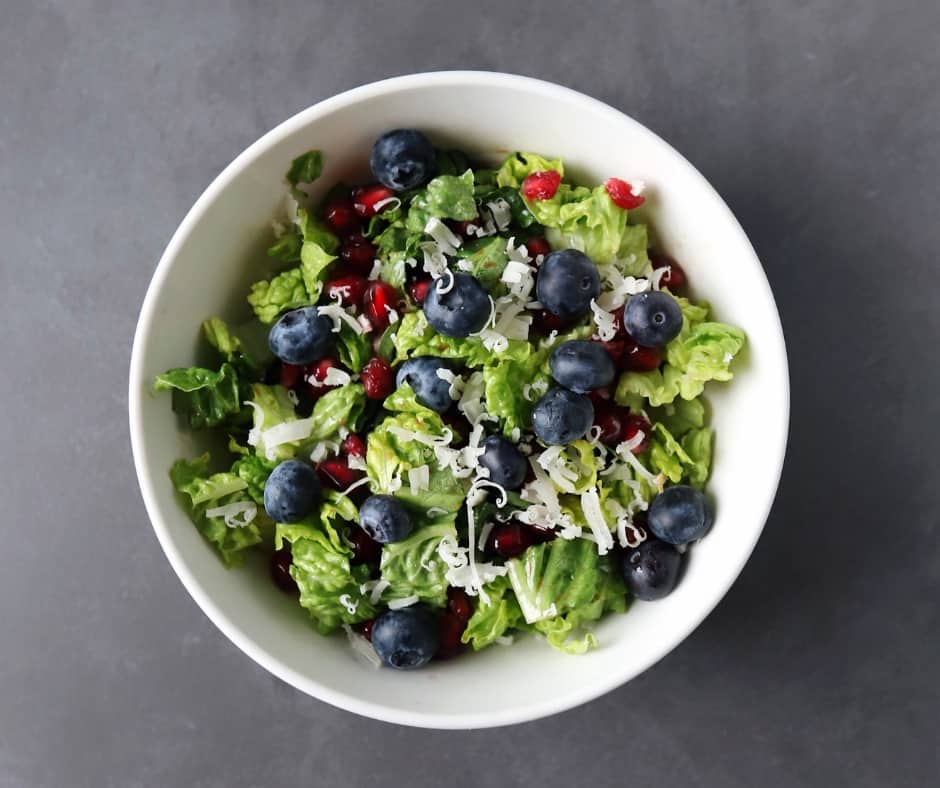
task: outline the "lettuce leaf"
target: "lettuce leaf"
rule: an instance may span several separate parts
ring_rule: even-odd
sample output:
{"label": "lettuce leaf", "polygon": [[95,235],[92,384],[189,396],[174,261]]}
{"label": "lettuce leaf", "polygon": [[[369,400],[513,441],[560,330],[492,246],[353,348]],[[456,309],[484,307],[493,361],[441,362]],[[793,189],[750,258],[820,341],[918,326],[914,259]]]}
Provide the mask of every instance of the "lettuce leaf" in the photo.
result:
{"label": "lettuce leaf", "polygon": [[338,258],[330,254],[314,241],[305,240],[301,250],[301,263],[300,268],[303,281],[307,293],[308,303],[314,303],[318,300],[324,284],[327,278],[328,269],[331,263]]}
{"label": "lettuce leaf", "polygon": [[511,187],[519,190],[525,177],[535,172],[542,172],[553,170],[564,176],[564,167],[561,159],[549,159],[537,154],[525,152],[515,152],[505,159],[497,172],[496,178],[497,184],[501,187]]}
{"label": "lettuce leaf", "polygon": [[[331,255],[336,254],[340,246],[339,238],[321,221],[314,216],[306,208],[301,207],[297,208],[297,218],[296,225],[300,230],[302,242],[316,244],[325,252]],[[296,259],[300,259],[300,250]]]}
{"label": "lettuce leaf", "polygon": [[192,461],[181,459],[175,462],[170,471],[170,477],[174,486],[185,502],[185,507],[192,521],[205,539],[216,548],[224,563],[229,567],[240,565],[244,559],[244,551],[262,541],[259,521],[265,517],[263,507],[259,509],[254,521],[243,527],[228,527],[222,517],[206,517],[206,511],[214,507],[251,499],[248,493],[249,484],[236,473],[209,473],[210,455],[206,453]]}
{"label": "lettuce leaf", "polygon": [[369,569],[366,565],[351,566],[352,549],[345,543],[333,523],[334,519],[340,519],[340,514],[334,503],[325,500],[318,514],[300,523],[290,525],[277,524],[275,535],[275,548],[280,549],[285,542],[290,543],[292,556],[291,574],[300,591],[300,604],[310,613],[320,634],[329,634],[343,624],[352,624],[374,617],[377,611],[359,587],[369,578]]}
{"label": "lettuce leaf", "polygon": [[299,262],[301,249],[303,243],[303,239],[297,227],[293,225],[288,228],[279,236],[275,240],[267,249],[267,255],[283,262],[291,263]]}
{"label": "lettuce leaf", "polygon": [[263,280],[253,284],[247,299],[259,320],[266,324],[273,323],[281,313],[312,303],[305,285],[303,273],[299,266],[285,271],[268,280]]}
{"label": "lettuce leaf", "polygon": [[439,175],[428,183],[426,189],[426,201],[427,211],[434,217],[468,221],[475,218],[478,212],[474,196],[474,181],[473,172],[468,169],[461,175]]}
{"label": "lettuce leaf", "polygon": [[248,378],[258,377],[261,371],[261,366],[252,356],[245,347],[241,339],[233,333],[225,321],[217,317],[213,317],[203,322],[202,329],[204,335],[209,343],[218,353],[222,360],[232,364],[241,376]]}
{"label": "lettuce leaf", "polygon": [[455,514],[449,514],[418,528],[406,539],[400,542],[385,545],[382,550],[381,567],[381,577],[390,584],[383,597],[387,599],[399,599],[413,595],[433,607],[445,607],[447,599],[447,581],[445,577],[448,566],[439,556],[437,551],[442,539],[448,536],[456,539]]}
{"label": "lettuce leaf", "polygon": [[551,542],[530,547],[523,555],[506,563],[510,583],[526,621],[543,634],[552,646],[568,653],[582,653],[597,644],[593,635],[581,631],[585,625],[600,618],[607,611],[623,611],[626,607],[626,588],[611,556],[599,556],[594,543],[583,539],[568,540],[556,539]]}
{"label": "lettuce leaf", "polygon": [[680,398],[671,403],[656,409],[651,414],[654,420],[653,434],[650,446],[649,463],[652,469],[664,473],[673,483],[686,482],[702,489],[709,476],[713,442],[713,430],[704,426],[705,410],[700,399],[684,400]]}
{"label": "lettuce leaf", "polygon": [[268,477],[273,470],[274,464],[267,461],[256,455],[246,453],[235,461],[231,469],[231,473],[239,477],[246,485],[245,492],[259,506],[264,506],[264,488]]}
{"label": "lettuce leaf", "polygon": [[463,643],[468,644],[476,651],[490,645],[511,630],[528,628],[507,576],[500,576],[484,586],[486,601],[481,597],[477,599],[475,608],[461,638]]}
{"label": "lettuce leaf", "polygon": [[346,322],[342,322],[340,330],[336,336],[335,351],[340,362],[351,370],[353,374],[358,374],[362,367],[372,356],[372,348],[370,336],[366,334],[357,334]]}
{"label": "lettuce leaf", "polygon": [[506,359],[523,359],[528,357],[531,352],[530,342],[519,340],[509,340],[507,349],[499,353],[495,353],[486,348],[480,338],[474,337],[459,339],[444,336],[434,331],[429,325],[422,310],[405,314],[400,321],[401,325],[394,338],[396,354],[395,363],[399,363],[411,357],[431,355],[463,361],[468,367],[479,367]]}
{"label": "lettuce leaf", "polygon": [[311,150],[293,159],[285,178],[292,186],[296,186],[300,183],[311,183],[317,180],[322,173],[323,165],[323,153],[318,150]]}
{"label": "lettuce leaf", "polygon": [[232,364],[225,362],[218,371],[197,367],[171,369],[155,378],[154,391],[172,390],[172,407],[175,412],[185,417],[192,429],[221,426],[235,427],[245,425],[249,419],[241,404],[239,375]]}
{"label": "lettuce leaf", "polygon": [[708,304],[695,305],[683,298],[677,298],[683,312],[683,327],[679,335],[666,346],[665,363],[661,369],[644,372],[626,372],[619,378],[615,396],[617,401],[638,410],[644,407],[644,400],[655,407],[673,402],[678,397],[691,401],[702,394],[706,383],[712,380],[727,381],[732,379],[731,364],[746,342],[745,333],[734,326],[706,320],[708,313]]}
{"label": "lettuce leaf", "polygon": [[468,272],[478,280],[482,286],[488,290],[492,290],[500,284],[500,279],[509,259],[506,250],[507,240],[499,235],[469,240],[461,251],[461,258],[469,261],[472,266]]}

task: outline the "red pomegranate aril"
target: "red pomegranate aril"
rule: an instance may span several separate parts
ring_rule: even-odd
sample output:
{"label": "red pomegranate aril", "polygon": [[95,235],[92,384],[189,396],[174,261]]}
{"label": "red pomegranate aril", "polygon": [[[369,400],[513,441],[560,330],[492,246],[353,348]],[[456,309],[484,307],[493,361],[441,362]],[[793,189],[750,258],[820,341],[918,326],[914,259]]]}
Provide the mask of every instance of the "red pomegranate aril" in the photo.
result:
{"label": "red pomegranate aril", "polygon": [[361,480],[366,475],[361,470],[350,468],[346,457],[333,457],[320,462],[316,469],[319,479],[324,486],[337,491],[344,491],[357,481]]}
{"label": "red pomegranate aril", "polygon": [[453,658],[461,652],[464,647],[461,641],[461,637],[466,627],[466,621],[462,620],[452,613],[448,611],[442,614],[439,620],[439,633],[440,645],[434,659],[443,660]]}
{"label": "red pomegranate aril", "polygon": [[427,295],[429,289],[432,283],[432,279],[423,279],[412,282],[408,286],[408,292],[413,301],[418,305],[422,305]]}
{"label": "red pomegranate aril", "polygon": [[530,200],[549,200],[555,195],[561,182],[561,173],[552,170],[541,172],[535,172],[529,175],[524,179],[521,187],[521,191],[524,197]]}
{"label": "red pomegranate aril", "polygon": [[472,226],[478,229],[481,225],[479,217],[474,217],[473,219],[464,221],[465,220],[455,220],[448,223],[455,232],[465,237],[470,237],[469,228]]}
{"label": "red pomegranate aril", "polygon": [[340,447],[341,453],[347,456],[353,456],[361,458],[365,457],[366,453],[366,446],[363,440],[356,433],[349,433],[342,441]]}
{"label": "red pomegranate aril", "polygon": [[281,362],[279,370],[279,384],[289,389],[294,388],[300,384],[303,378],[304,371],[304,367],[299,365],[293,365]]}
{"label": "red pomegranate aril", "polygon": [[369,320],[374,331],[379,332],[384,330],[389,324],[389,311],[395,308],[399,300],[399,296],[396,290],[386,282],[374,281],[368,285],[362,299],[363,312]]}
{"label": "red pomegranate aril", "polygon": [[661,276],[659,282],[660,288],[667,288],[671,291],[676,292],[687,284],[687,277],[682,267],[672,258],[667,255],[661,254],[651,254],[650,261],[654,271],[663,268],[668,268]]}
{"label": "red pomegranate aril", "polygon": [[616,445],[624,440],[627,421],[630,411],[607,401],[602,405],[595,404],[595,417],[594,424],[600,428],[599,440],[606,445]]}
{"label": "red pomegranate aril", "polygon": [[526,249],[530,257],[534,258],[540,255],[546,255],[550,253],[551,249],[547,241],[544,237],[538,236],[540,237],[534,237],[525,242]]}
{"label": "red pomegranate aril", "polygon": [[532,543],[527,532],[523,530],[522,525],[514,520],[509,522],[496,524],[490,533],[487,544],[490,550],[505,558],[513,558],[524,552]]}
{"label": "red pomegranate aril", "polygon": [[370,273],[377,255],[377,248],[360,234],[347,236],[343,241],[340,251],[340,258],[352,272],[365,276]]}
{"label": "red pomegranate aril", "polygon": [[454,615],[460,620],[466,622],[471,617],[473,610],[468,596],[463,589],[455,587],[449,587],[447,590],[447,610]]}
{"label": "red pomegranate aril", "polygon": [[383,399],[390,395],[395,389],[395,374],[388,362],[378,357],[373,357],[363,367],[360,373],[360,380],[363,385],[367,397],[373,399]]}
{"label": "red pomegranate aril", "polygon": [[375,215],[383,210],[386,206],[376,208],[376,204],[395,197],[394,191],[380,184],[373,184],[366,186],[358,187],[353,190],[352,201],[355,211],[360,217],[367,218]]}
{"label": "red pomegranate aril", "polygon": [[375,619],[369,619],[357,625],[359,632],[371,643],[372,633]]}
{"label": "red pomegranate aril", "polygon": [[645,201],[645,197],[634,193],[632,185],[618,178],[609,178],[605,184],[605,188],[614,203],[624,210],[629,210],[634,209],[642,205]]}
{"label": "red pomegranate aril", "polygon": [[609,341],[605,341],[598,339],[592,339],[593,342],[602,346],[607,351],[615,365],[619,362],[626,348],[626,341],[623,339],[615,339]]}
{"label": "red pomegranate aril", "polygon": [[623,434],[623,440],[628,441],[634,439],[642,431],[643,437],[639,445],[632,449],[632,454],[640,454],[648,449],[651,438],[652,426],[648,420],[636,414],[629,414],[625,420]]}
{"label": "red pomegranate aril", "polygon": [[541,335],[547,336],[553,331],[561,332],[568,328],[572,323],[572,321],[563,319],[545,310],[535,313],[532,326],[535,332]]}
{"label": "red pomegranate aril", "polygon": [[312,363],[305,368],[306,378],[309,386],[314,394],[319,395],[336,386],[329,386],[324,384],[327,374],[330,369],[341,369],[340,362],[334,357],[327,356]]}
{"label": "red pomegranate aril", "polygon": [[290,568],[292,564],[292,554],[289,547],[284,547],[272,553],[270,564],[270,571],[272,579],[277,586],[286,593],[296,594],[299,590],[294,580],[290,574]]}
{"label": "red pomegranate aril", "polygon": [[613,395],[610,386],[606,386],[589,392],[585,395],[590,399],[595,408],[595,409],[604,407],[610,404]]}
{"label": "red pomegranate aril", "polygon": [[372,565],[376,565],[380,562],[382,546],[380,543],[374,540],[359,526],[352,526],[347,533],[347,537],[352,544],[354,556],[349,560],[352,565],[360,565],[365,564]]}
{"label": "red pomegranate aril", "polygon": [[639,345],[629,338],[625,341],[625,348],[619,359],[619,368],[624,371],[635,371],[640,372],[653,370],[658,368],[662,361],[661,352],[656,348],[651,348]]}
{"label": "red pomegranate aril", "polygon": [[324,289],[327,297],[330,301],[340,300],[343,306],[349,306],[358,305],[362,299],[369,282],[364,276],[344,276],[327,282]]}
{"label": "red pomegranate aril", "polygon": [[530,524],[524,524],[523,528],[527,535],[533,544],[537,544],[549,542],[556,538],[556,534],[553,529],[538,525]]}
{"label": "red pomegranate aril", "polygon": [[345,235],[356,231],[361,225],[361,219],[355,211],[352,200],[347,197],[341,197],[328,202],[324,211],[324,218],[326,222],[334,232],[340,235]]}

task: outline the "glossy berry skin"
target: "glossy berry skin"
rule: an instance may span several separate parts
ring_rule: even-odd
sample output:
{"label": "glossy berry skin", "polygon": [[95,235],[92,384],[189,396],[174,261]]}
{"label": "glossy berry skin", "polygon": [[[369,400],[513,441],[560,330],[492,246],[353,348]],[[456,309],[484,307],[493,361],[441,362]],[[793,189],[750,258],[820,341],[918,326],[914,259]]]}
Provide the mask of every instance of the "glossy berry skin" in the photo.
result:
{"label": "glossy berry skin", "polygon": [[632,185],[618,178],[610,178],[605,183],[605,188],[614,203],[624,210],[630,210],[640,207],[646,200],[642,195],[634,194]]}
{"label": "glossy berry skin", "polygon": [[264,506],[267,513],[276,523],[297,523],[313,511],[320,499],[321,486],[316,473],[311,467],[297,460],[288,460],[277,465],[266,481],[264,492]]}
{"label": "glossy berry skin", "polygon": [[397,610],[389,610],[376,618],[371,631],[371,642],[376,653],[385,665],[394,669],[405,670],[420,668],[429,662],[437,653],[440,643],[439,625],[435,616],[423,605],[418,604]]}
{"label": "glossy berry skin", "polygon": [[339,300],[346,307],[357,305],[361,302],[369,283],[367,279],[363,276],[350,275],[341,277],[328,281],[324,287],[324,291],[329,301]]}
{"label": "glossy berry skin", "polygon": [[349,433],[343,440],[340,447],[340,451],[347,456],[352,456],[364,458],[366,454],[366,446],[361,437],[354,433]]}
{"label": "glossy berry skin", "polygon": [[682,556],[673,545],[665,543],[657,539],[647,539],[638,546],[625,554],[622,560],[622,573],[628,589],[635,598],[646,601],[653,601],[667,596],[676,586],[681,566]]}
{"label": "glossy berry skin", "polygon": [[347,489],[356,482],[364,478],[365,474],[362,470],[350,468],[347,459],[343,457],[332,457],[319,463],[316,470],[322,486],[341,492]]}
{"label": "glossy berry skin", "polygon": [[599,440],[606,445],[615,446],[625,439],[627,420],[630,414],[628,409],[607,401],[599,403],[594,399],[595,415],[594,424],[600,428]]}
{"label": "glossy berry skin", "polygon": [[411,129],[398,129],[384,133],[374,143],[370,157],[370,165],[373,175],[381,184],[395,191],[402,191],[414,188],[429,180],[434,173],[435,157],[433,145],[422,132]]}
{"label": "glossy berry skin", "polygon": [[284,363],[280,363],[278,373],[278,383],[286,388],[292,389],[299,385],[302,381],[304,376],[304,367],[299,365],[293,365]]}
{"label": "glossy berry skin", "polygon": [[561,174],[553,169],[548,171],[530,173],[523,181],[520,190],[525,198],[531,200],[549,200],[556,194],[562,179]]}
{"label": "glossy berry skin", "polygon": [[468,621],[473,613],[473,609],[468,596],[462,588],[456,587],[448,587],[447,592],[447,610],[454,615],[460,620],[464,622]]}
{"label": "glossy berry skin", "polygon": [[659,282],[660,288],[669,288],[670,291],[677,292],[687,284],[687,276],[683,268],[672,258],[667,255],[661,254],[652,254],[650,257],[650,262],[654,272],[659,269],[668,268],[661,276]]}
{"label": "glossy berry skin", "polygon": [[356,213],[351,199],[347,197],[340,197],[330,201],[326,206],[324,212],[324,219],[331,229],[340,236],[355,232],[361,226],[361,219]]}
{"label": "glossy berry skin", "polygon": [[330,319],[319,314],[316,306],[308,306],[292,310],[282,315],[269,331],[268,344],[272,353],[283,362],[294,365],[303,365],[308,364],[324,356],[330,348],[334,340],[332,331],[333,325]]}
{"label": "glossy berry skin", "polygon": [[597,343],[580,340],[571,340],[558,345],[553,351],[550,357],[550,368],[552,376],[559,384],[572,391],[584,393],[609,385],[614,379],[616,372],[613,360],[605,348]]}
{"label": "glossy berry skin", "polygon": [[438,374],[439,370],[452,371],[452,365],[444,359],[431,356],[409,359],[399,367],[396,378],[396,385],[401,386],[406,383],[413,389],[418,402],[439,413],[443,413],[451,408],[454,402],[450,394],[450,383]]}
{"label": "glossy berry skin", "polygon": [[381,332],[390,324],[390,310],[395,309],[399,301],[399,294],[392,285],[382,281],[373,281],[367,286],[362,299],[362,311],[369,320],[373,331]]}
{"label": "glossy berry skin", "polygon": [[290,568],[292,564],[292,554],[289,546],[285,546],[272,554],[270,562],[270,573],[273,581],[284,593],[296,594],[299,590],[293,578],[290,574]]}
{"label": "glossy berry skin", "polygon": [[369,218],[384,210],[385,206],[377,207],[394,196],[393,191],[384,185],[376,184],[354,188],[352,195],[354,209],[358,215],[364,218]]}
{"label": "glossy berry skin", "polygon": [[712,525],[712,513],[707,500],[701,491],[687,485],[676,485],[667,488],[654,499],[648,511],[648,528],[658,539],[671,544],[684,544],[697,540],[706,534]]}
{"label": "glossy berry skin", "polygon": [[535,543],[532,533],[525,526],[514,520],[503,523],[497,523],[491,530],[487,544],[488,550],[508,559],[519,556],[530,546]]}
{"label": "glossy berry skin", "polygon": [[525,457],[512,442],[502,436],[492,435],[484,441],[484,451],[479,460],[479,464],[488,469],[490,480],[510,490],[519,489],[525,481],[529,466]]}
{"label": "glossy berry skin", "polygon": [[376,247],[359,233],[347,236],[343,241],[340,250],[340,258],[343,264],[344,272],[353,275],[368,276],[371,272],[375,260],[378,254]]}
{"label": "glossy berry skin", "polygon": [[425,300],[430,287],[433,283],[431,279],[423,279],[412,282],[408,287],[408,292],[414,302],[419,306],[423,304]]}
{"label": "glossy berry skin", "polygon": [[638,455],[646,451],[649,447],[652,436],[652,426],[649,421],[640,415],[631,413],[625,419],[623,425],[623,441],[628,441],[636,437],[639,432],[644,433],[640,443],[631,450],[633,454]]}
{"label": "glossy berry skin", "polygon": [[658,348],[646,347],[638,344],[628,337],[624,342],[624,347],[619,356],[617,363],[618,369],[625,371],[635,371],[639,372],[650,371],[658,368],[662,362],[662,354]]}
{"label": "glossy berry skin", "polygon": [[546,310],[564,320],[574,319],[586,314],[590,307],[591,300],[597,297],[600,291],[600,280],[596,265],[582,252],[572,249],[551,252],[545,257],[539,269],[536,287],[537,300],[542,303]]}
{"label": "glossy berry skin", "polygon": [[551,252],[551,248],[547,240],[543,237],[539,236],[528,239],[525,244],[528,255],[533,259],[540,255],[544,256]]}
{"label": "glossy berry skin", "polygon": [[532,413],[532,428],[538,438],[547,445],[567,444],[584,436],[589,431],[594,419],[594,407],[587,396],[556,387],[551,389],[542,396],[535,406]]}
{"label": "glossy berry skin", "polygon": [[662,347],[677,336],[681,330],[683,321],[681,309],[675,299],[667,293],[660,291],[647,291],[631,297],[624,309],[623,321],[626,332],[637,344],[649,347]]}
{"label": "glossy berry skin", "polygon": [[370,495],[363,503],[359,511],[359,524],[369,537],[382,544],[387,544],[401,541],[407,538],[413,530],[413,523],[409,514],[398,500],[391,495]]}
{"label": "glossy berry skin", "polygon": [[374,565],[378,565],[380,561],[382,545],[374,540],[361,528],[356,526],[352,526],[347,535],[348,539],[352,543],[354,555],[350,560],[350,565],[358,565],[363,564]]}
{"label": "glossy berry skin", "polygon": [[439,642],[439,647],[433,659],[440,660],[450,659],[460,654],[465,647],[461,640],[462,635],[466,627],[466,621],[461,619],[450,611],[446,611],[438,618]]}
{"label": "glossy berry skin", "polygon": [[321,396],[331,389],[337,387],[334,385],[328,385],[324,383],[329,370],[334,369],[338,369],[342,370],[340,363],[335,357],[327,356],[305,367],[305,378],[311,394],[315,397]]}
{"label": "glossy berry skin", "polygon": [[360,380],[363,385],[366,396],[371,399],[383,399],[391,394],[395,388],[395,374],[390,365],[383,359],[376,356],[369,360],[363,367],[360,373]]}
{"label": "glossy berry skin", "polygon": [[423,310],[428,322],[438,333],[455,338],[462,338],[482,329],[486,323],[491,313],[490,299],[485,290],[473,276],[463,272],[452,274],[453,280],[451,288],[442,293],[440,289],[450,283],[451,276],[445,276],[438,280],[429,288],[423,304]]}

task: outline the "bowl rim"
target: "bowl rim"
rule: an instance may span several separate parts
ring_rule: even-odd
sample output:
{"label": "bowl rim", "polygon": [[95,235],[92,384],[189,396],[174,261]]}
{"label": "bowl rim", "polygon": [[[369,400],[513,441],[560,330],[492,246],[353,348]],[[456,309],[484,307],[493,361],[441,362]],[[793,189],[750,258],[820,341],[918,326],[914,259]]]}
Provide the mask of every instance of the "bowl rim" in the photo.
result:
{"label": "bowl rim", "polygon": [[[298,112],[253,142],[217,175],[192,206],[172,236],[155,269],[143,301],[135,331],[129,368],[128,411],[133,460],[144,504],[156,536],[171,567],[201,610],[233,644],[263,668],[297,689],[334,706],[380,721],[425,728],[463,729],[494,727],[531,721],[573,708],[595,699],[643,673],[679,645],[704,621],[738,578],[764,528],[776,496],[784,462],[789,431],[790,385],[785,341],[776,302],[759,259],[739,222],[713,186],[687,159],[660,136],[620,110],[576,90],[531,77],[500,72],[459,70],[410,74],[377,81],[342,92]],[[507,710],[466,715],[410,711],[362,699],[332,688],[283,664],[218,608],[195,576],[189,572],[164,520],[157,501],[155,479],[164,472],[155,473],[146,456],[142,409],[149,387],[144,377],[144,349],[156,322],[155,306],[178,252],[210,206],[241,170],[272,146],[318,118],[342,108],[388,92],[439,85],[522,89],[582,106],[633,126],[636,133],[648,135],[672,152],[693,177],[697,176],[706,185],[719,210],[725,213],[729,228],[750,251],[760,274],[758,278],[776,317],[776,336],[766,338],[774,356],[770,363],[782,366],[784,388],[777,432],[781,439],[770,460],[775,463],[766,476],[769,481],[761,508],[760,525],[751,531],[751,541],[737,566],[733,566],[679,633],[653,652],[644,663],[594,680],[579,691],[522,703]]]}

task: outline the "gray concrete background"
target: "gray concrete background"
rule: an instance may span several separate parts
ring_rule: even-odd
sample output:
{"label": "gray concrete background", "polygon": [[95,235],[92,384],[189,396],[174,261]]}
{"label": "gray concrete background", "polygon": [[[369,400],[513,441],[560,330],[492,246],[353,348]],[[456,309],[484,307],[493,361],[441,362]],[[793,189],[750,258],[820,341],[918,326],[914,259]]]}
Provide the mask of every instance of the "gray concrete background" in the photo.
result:
{"label": "gray concrete background", "polygon": [[[940,6],[935,2],[814,2],[508,3],[486,0],[465,3],[37,2],[1,1],[0,24],[0,312],[7,341],[0,345],[0,478],[4,495],[0,526],[0,786],[488,785],[922,786],[938,782],[940,567],[937,365],[940,216]],[[789,455],[777,504],[753,559],[723,604],[682,647],[634,682],[587,706],[541,722],[490,732],[452,733],[409,730],[354,717],[308,698],[272,678],[227,642],[202,615],[170,570],[149,527],[133,473],[127,435],[125,383],[133,327],[151,272],[173,230],[202,189],[247,144],[295,111],[341,90],[388,75],[462,67],[515,71],[566,84],[620,107],[666,137],[708,176],[736,212],[765,263],[786,328],[792,368],[793,414]]]}

